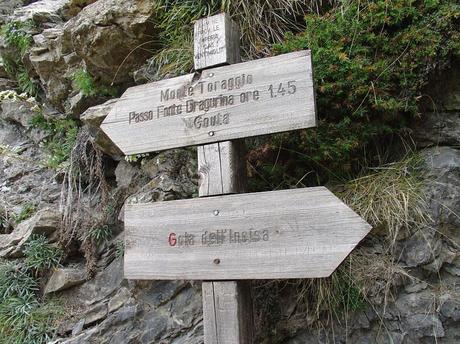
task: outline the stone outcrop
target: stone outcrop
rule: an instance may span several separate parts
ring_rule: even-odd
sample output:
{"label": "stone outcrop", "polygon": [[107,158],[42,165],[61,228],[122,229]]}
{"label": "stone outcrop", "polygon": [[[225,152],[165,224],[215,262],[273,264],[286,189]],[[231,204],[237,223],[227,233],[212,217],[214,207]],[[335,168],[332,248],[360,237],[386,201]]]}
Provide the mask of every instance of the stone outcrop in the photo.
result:
{"label": "stone outcrop", "polygon": [[60,215],[59,213],[50,209],[42,209],[29,219],[25,220],[18,224],[12,233],[8,234],[0,234],[0,258],[14,258],[21,257],[23,248],[24,245],[32,234],[40,234],[49,235],[59,228]]}
{"label": "stone outcrop", "polygon": [[[66,300],[66,319],[60,323],[54,343],[132,343],[201,344],[203,340],[201,283],[186,281],[131,281],[123,279],[123,209],[119,210],[118,204],[154,202],[193,197],[197,192],[196,152],[192,149],[180,149],[151,154],[130,162],[100,129],[100,125],[118,99],[96,93],[89,95],[78,90],[73,79],[77,71],[87,71],[98,85],[109,86],[112,82],[122,90],[133,82],[133,75],[148,59],[156,37],[154,22],[154,0],[42,0],[38,1],[4,0],[0,4],[0,21],[33,19],[39,26],[33,31],[33,46],[24,60],[31,73],[39,78],[46,97],[40,107],[45,118],[64,118],[67,114],[77,118],[103,153],[103,171],[97,171],[107,179],[107,196],[110,200],[102,215],[109,214],[114,237],[100,244],[91,251],[97,261],[93,274],[87,274],[84,247],[72,242],[62,265],[42,276],[40,293],[52,295]],[[375,279],[368,296],[374,303],[347,312],[341,319],[324,319],[324,327],[311,329],[317,319],[300,309],[297,288],[288,286],[274,299],[269,292],[260,300],[264,308],[257,312],[259,323],[265,325],[256,329],[259,343],[317,344],[330,343],[457,343],[459,338],[460,304],[459,299],[460,257],[458,247],[460,220],[460,111],[459,68],[454,68],[431,84],[429,103],[412,127],[412,135],[420,150],[423,166],[420,174],[423,181],[423,194],[427,200],[426,215],[429,220],[423,227],[411,228],[397,239],[394,247],[395,269],[404,268],[408,275],[397,276],[390,283],[384,275]],[[0,210],[12,215],[9,227],[0,226],[0,258],[22,259],[24,244],[32,234],[44,234],[54,239],[59,231],[62,215],[59,210],[63,172],[49,169],[43,163],[47,153],[42,144],[47,135],[29,124],[38,103],[25,97],[3,99],[0,104]],[[0,65],[0,91],[15,88],[18,84],[9,79],[4,66]],[[89,208],[79,216],[90,216],[95,203],[101,200],[83,195],[80,202]],[[365,246],[378,259],[388,248],[372,241]],[[21,221],[13,220],[28,203],[33,203],[35,211]],[[138,81],[146,82],[148,73],[141,74],[142,68],[137,73]],[[390,289],[387,299],[373,290]],[[155,65],[151,63],[143,66],[154,69]],[[83,189],[88,181],[82,178]]]}
{"label": "stone outcrop", "polygon": [[100,85],[122,84],[130,82],[131,78],[129,73],[141,65],[147,58],[149,54],[147,49],[153,45],[154,27],[151,18],[153,14],[153,2],[148,0],[130,0],[121,2],[116,0],[99,0],[95,2],[85,1],[88,5],[82,8],[77,15],[64,23],[45,30],[34,37],[34,45],[30,54],[30,60],[44,87],[48,99],[62,110],[77,115],[91,105],[96,105],[97,101],[89,101],[87,105],[78,107],[81,97],[71,83],[77,70],[85,70],[94,78],[96,83]]}

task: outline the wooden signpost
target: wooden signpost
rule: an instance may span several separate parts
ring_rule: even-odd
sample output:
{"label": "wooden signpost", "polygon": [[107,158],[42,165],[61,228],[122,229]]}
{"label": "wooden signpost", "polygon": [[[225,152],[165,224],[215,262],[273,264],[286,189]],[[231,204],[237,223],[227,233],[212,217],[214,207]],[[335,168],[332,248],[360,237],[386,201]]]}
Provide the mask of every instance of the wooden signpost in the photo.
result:
{"label": "wooden signpost", "polygon": [[249,279],[309,278],[328,277],[370,230],[370,226],[324,187],[245,194],[244,144],[234,139],[316,126],[316,119],[310,51],[302,51],[240,64],[238,28],[225,13],[195,22],[195,73],[131,88],[125,92],[102,124],[102,128],[125,154],[135,154],[197,144],[200,179],[199,199],[170,201],[152,204],[127,204],[125,210],[125,240],[124,275],[130,279],[202,279],[204,336],[205,344],[253,344],[252,305]]}

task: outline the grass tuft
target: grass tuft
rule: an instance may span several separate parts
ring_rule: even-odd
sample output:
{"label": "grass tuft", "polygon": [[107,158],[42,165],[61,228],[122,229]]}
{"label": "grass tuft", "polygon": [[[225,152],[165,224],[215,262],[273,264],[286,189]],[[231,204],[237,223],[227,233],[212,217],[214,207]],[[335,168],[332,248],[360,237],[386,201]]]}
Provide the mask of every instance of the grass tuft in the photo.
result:
{"label": "grass tuft", "polygon": [[403,160],[374,169],[372,173],[347,182],[338,193],[339,197],[377,230],[382,229],[388,237],[390,244],[394,244],[400,233],[401,229],[417,229],[429,222],[430,218],[426,210],[427,201],[423,194],[423,180],[420,175],[423,166],[423,162],[419,155],[415,154],[407,157]]}
{"label": "grass tuft", "polygon": [[63,252],[60,248],[55,245],[48,243],[47,238],[43,235],[32,235],[28,240],[25,245],[24,253],[26,258],[25,263],[28,268],[35,271],[37,274],[47,269],[59,266],[61,260],[63,256]]}

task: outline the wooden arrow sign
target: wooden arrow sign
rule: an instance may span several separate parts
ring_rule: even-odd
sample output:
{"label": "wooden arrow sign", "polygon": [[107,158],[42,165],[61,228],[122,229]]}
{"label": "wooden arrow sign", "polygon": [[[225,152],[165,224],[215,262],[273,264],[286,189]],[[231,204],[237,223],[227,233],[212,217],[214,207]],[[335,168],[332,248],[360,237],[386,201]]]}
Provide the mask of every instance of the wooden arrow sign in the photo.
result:
{"label": "wooden arrow sign", "polygon": [[200,73],[184,75],[179,77],[129,88],[122,96],[101,125],[102,129],[123,152],[128,155],[234,139],[311,127],[316,125],[315,105],[310,51],[301,51],[278,56],[206,70]]}
{"label": "wooden arrow sign", "polygon": [[371,227],[355,213],[324,187],[309,188],[257,193],[241,194],[194,199],[170,201],[151,204],[127,204],[125,211],[125,241],[124,274],[127,279],[193,279],[210,280],[312,278],[329,276],[365,235],[369,232]]}

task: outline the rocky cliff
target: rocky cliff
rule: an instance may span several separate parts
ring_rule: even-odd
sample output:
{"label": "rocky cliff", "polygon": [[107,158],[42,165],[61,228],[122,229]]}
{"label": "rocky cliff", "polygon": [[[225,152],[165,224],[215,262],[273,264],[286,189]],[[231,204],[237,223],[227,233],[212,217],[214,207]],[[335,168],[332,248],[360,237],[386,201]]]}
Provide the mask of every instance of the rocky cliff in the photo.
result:
{"label": "rocky cliff", "polygon": [[[138,82],[146,82],[140,75],[153,66],[149,59],[157,47],[159,30],[155,23],[155,7],[151,0],[43,0],[37,1],[7,0],[0,3],[0,21],[9,29],[0,42],[0,190],[0,265],[0,297],[3,301],[0,308],[1,340],[13,343],[51,342],[56,343],[136,343],[191,344],[204,342],[200,282],[180,281],[133,281],[123,279],[123,204],[129,196],[145,203],[192,197],[197,193],[196,151],[192,148],[125,158],[98,127],[122,91]],[[416,215],[407,210],[394,226],[391,250],[380,240],[379,227],[344,264],[344,272],[351,266],[364,266],[360,295],[365,296],[353,306],[348,302],[345,312],[325,312],[324,305],[303,297],[310,286],[306,281],[253,282],[257,343],[458,343],[460,339],[460,259],[459,255],[460,217],[460,92],[458,62],[432,80],[433,87],[426,91],[430,100],[419,117],[410,124],[411,135],[418,150],[416,185],[422,191],[414,196],[421,202]],[[6,297],[18,296],[6,285],[20,276],[31,283],[31,305],[27,304],[21,324],[7,322],[11,313],[18,314],[22,308]],[[399,178],[405,178],[409,172],[403,169],[391,175],[386,189],[379,189],[378,194],[399,188]],[[347,195],[343,188],[330,184],[337,195]],[[355,285],[348,285],[347,298],[354,298]],[[399,199],[383,198],[390,209]],[[315,282],[319,290],[331,281]],[[319,304],[314,313],[308,304]],[[356,207],[366,218],[373,216]],[[349,193],[345,200],[355,206]]]}

